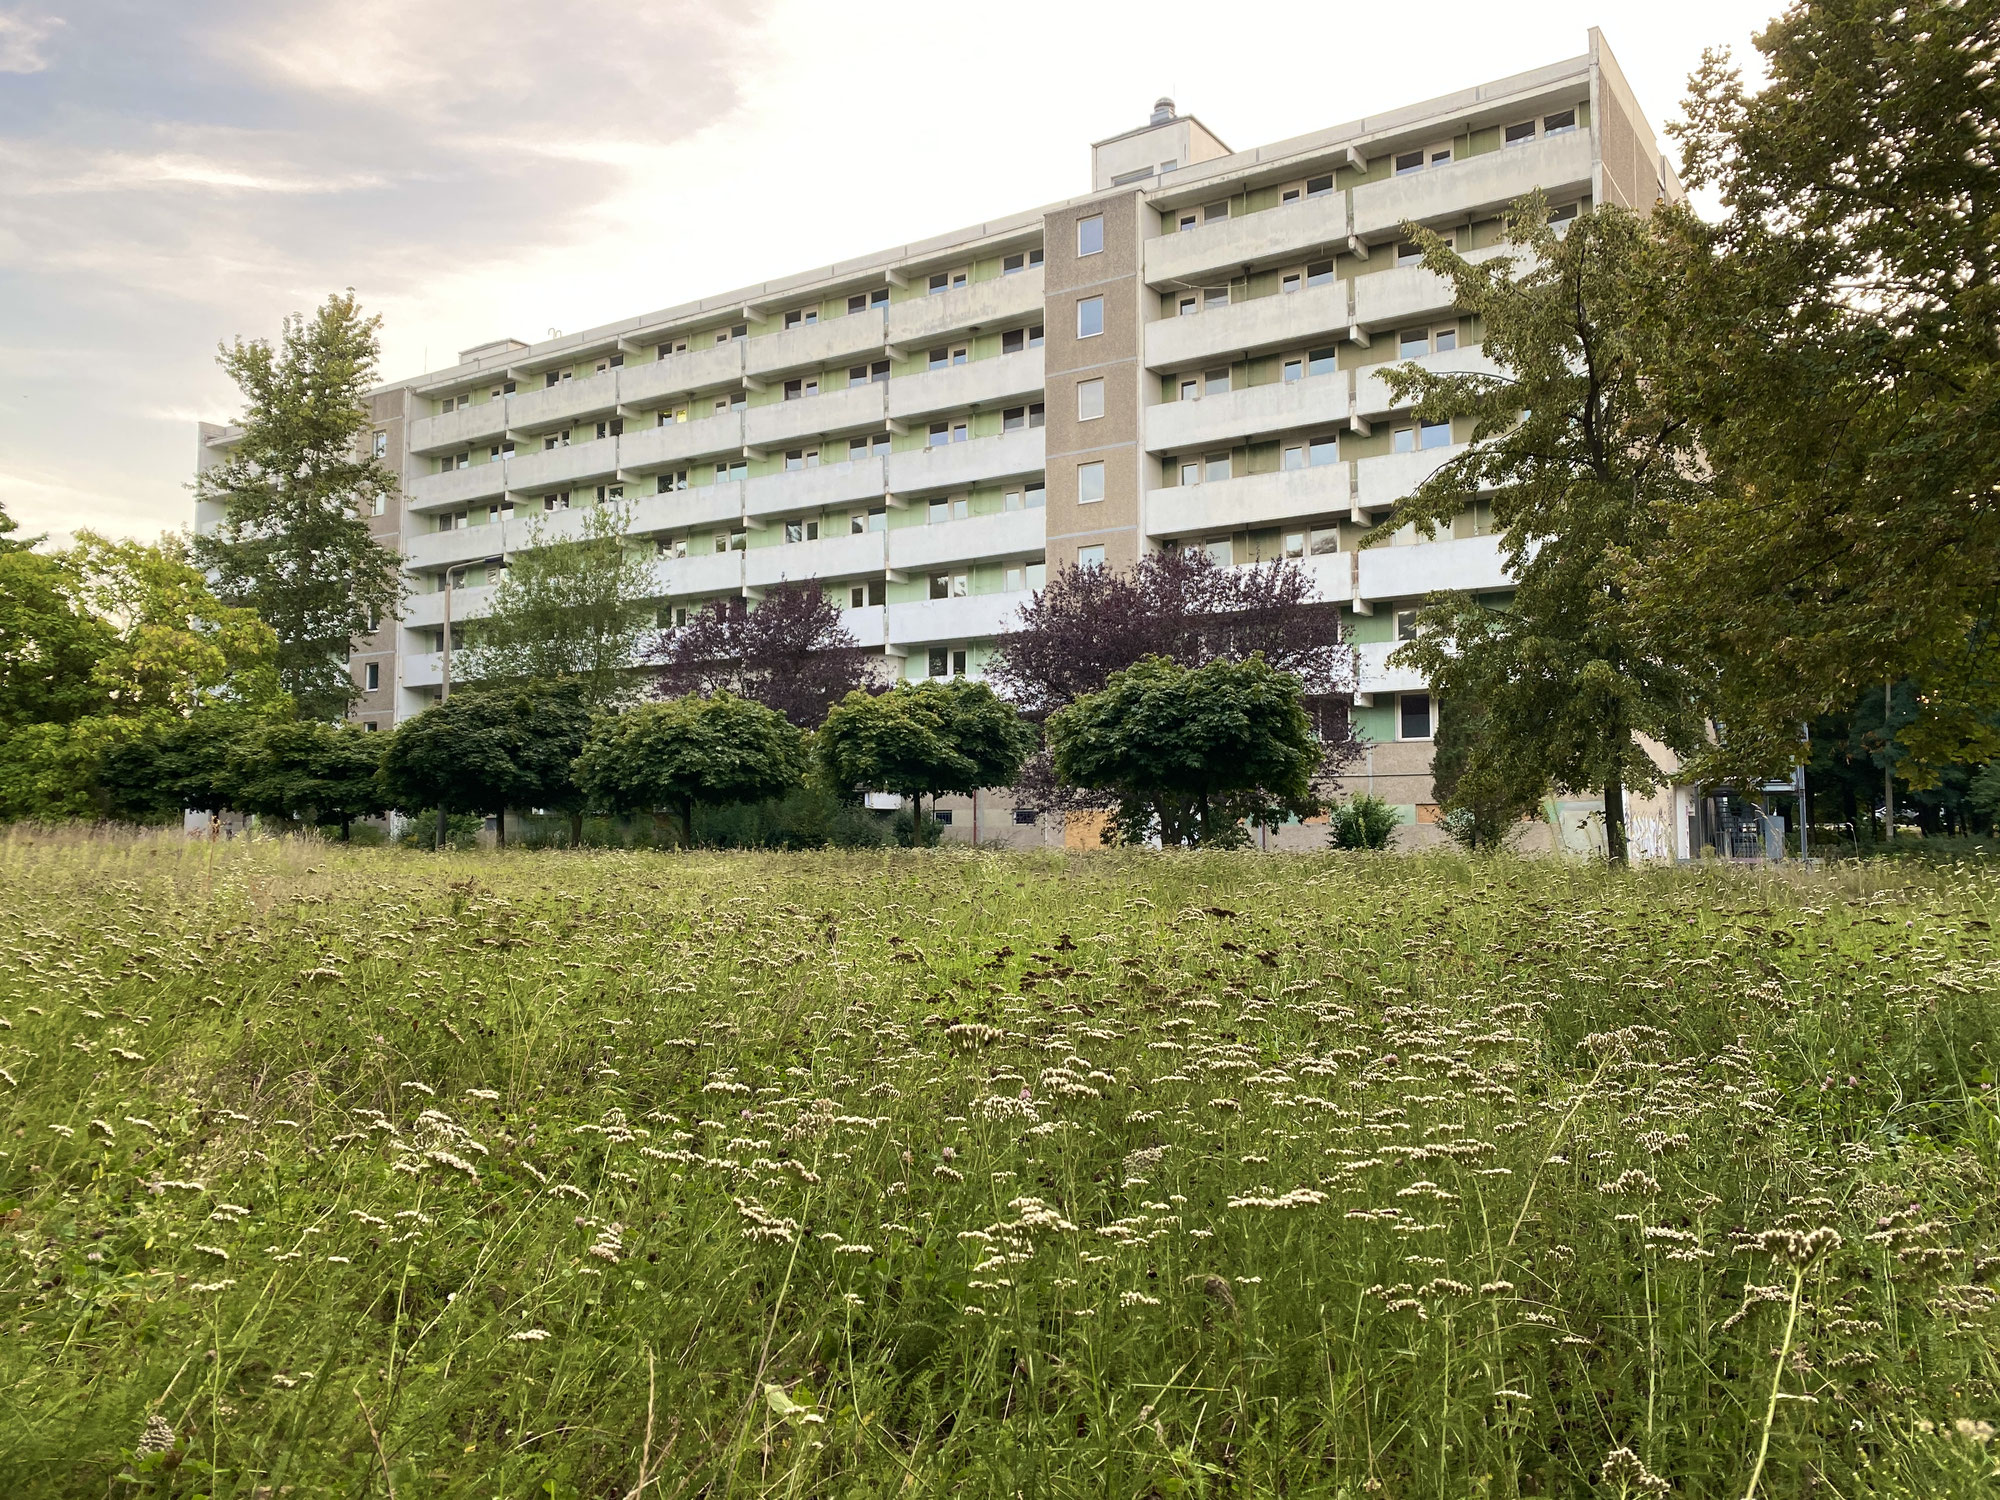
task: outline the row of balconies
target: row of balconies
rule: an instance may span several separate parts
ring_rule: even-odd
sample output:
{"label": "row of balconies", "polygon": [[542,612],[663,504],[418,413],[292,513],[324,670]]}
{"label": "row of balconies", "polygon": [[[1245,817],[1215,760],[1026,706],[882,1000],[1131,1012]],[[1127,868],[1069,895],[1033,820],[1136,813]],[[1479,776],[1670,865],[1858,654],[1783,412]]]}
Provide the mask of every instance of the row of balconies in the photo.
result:
{"label": "row of balconies", "polygon": [[[527,389],[528,381],[540,377],[521,373],[516,394],[415,420],[410,426],[409,449],[422,456],[453,452],[515,434],[533,436],[620,412],[653,410],[687,395],[779,381],[789,373],[832,368],[895,348],[914,352],[958,335],[1025,320],[1041,312],[1044,274],[1036,269],[785,331],[697,347],[659,359],[656,346],[621,341],[629,363],[588,377]],[[926,399],[918,377],[894,384],[912,386],[906,397],[920,409]],[[503,377],[496,372],[487,383],[499,385]],[[1019,365],[1005,378],[1019,380]]]}
{"label": "row of balconies", "polygon": [[1447,223],[1496,211],[1541,187],[1555,204],[1577,191],[1589,191],[1593,176],[1595,149],[1593,132],[1585,130],[1546,138],[1529,145],[1464,158],[1445,166],[1209,223],[1146,241],[1144,255],[1144,278],[1154,286],[1218,284],[1246,269],[1296,258],[1315,248],[1379,247],[1397,238],[1405,221]]}
{"label": "row of balconies", "polygon": [[[740,457],[746,448],[744,416],[734,414],[649,429],[413,479],[407,493],[411,510],[433,511],[458,505],[492,503],[509,496],[524,500],[552,491],[611,481],[642,486],[657,472],[707,460]],[[815,468],[774,474],[715,487],[757,491],[760,505],[768,495],[770,507],[798,511],[868,493],[916,496],[1040,473],[1044,465],[1044,434],[1038,427],[853,461],[822,462]],[[785,408],[816,405],[851,395],[880,397],[880,386],[787,404]],[[824,453],[823,460],[842,459],[842,453]]]}

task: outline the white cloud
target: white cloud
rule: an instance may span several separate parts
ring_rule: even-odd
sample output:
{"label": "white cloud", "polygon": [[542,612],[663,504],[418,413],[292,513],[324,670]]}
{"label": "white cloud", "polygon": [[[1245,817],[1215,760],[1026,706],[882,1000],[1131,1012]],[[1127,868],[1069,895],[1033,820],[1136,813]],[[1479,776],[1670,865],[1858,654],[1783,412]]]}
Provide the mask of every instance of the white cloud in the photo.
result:
{"label": "white cloud", "polygon": [[22,12],[0,12],[0,73],[31,74],[45,70],[50,64],[39,46],[66,23],[61,19],[51,16],[32,16]]}

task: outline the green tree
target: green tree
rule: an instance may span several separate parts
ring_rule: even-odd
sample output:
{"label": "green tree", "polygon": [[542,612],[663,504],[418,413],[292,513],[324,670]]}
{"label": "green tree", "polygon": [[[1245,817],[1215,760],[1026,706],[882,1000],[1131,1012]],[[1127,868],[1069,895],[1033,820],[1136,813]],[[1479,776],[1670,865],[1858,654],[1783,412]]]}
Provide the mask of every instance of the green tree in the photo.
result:
{"label": "green tree", "polygon": [[1289,815],[1310,816],[1320,808],[1311,786],[1321,755],[1297,676],[1274,669],[1257,654],[1242,662],[1218,659],[1191,670],[1165,657],[1151,657],[1111,676],[1104,690],[1083,696],[1050,717],[1048,731],[1057,775],[1068,784],[1114,793],[1120,799],[1115,825],[1127,842],[1140,842],[1155,832],[1164,844],[1227,848],[1248,843],[1245,822],[1274,826]]}
{"label": "green tree", "polygon": [[309,824],[338,823],[345,842],[356,818],[380,815],[388,806],[378,775],[388,736],[363,730],[359,725],[299,720],[261,724],[235,736],[227,749],[226,784],[231,805],[240,811]]}
{"label": "green tree", "polygon": [[853,691],[830,711],[815,744],[826,781],[844,792],[874,789],[910,796],[914,818],[922,819],[922,798],[948,794],[970,795],[980,788],[1010,784],[1035,744],[1034,733],[1010,704],[996,696],[985,683],[956,678],[901,685],[882,695]]}
{"label": "green tree", "polygon": [[570,772],[590,729],[593,710],[575,683],[513,685],[461,692],[401,724],[390,736],[381,761],[381,787],[387,805],[411,813],[440,809],[448,813],[494,814],[501,843],[505,842],[505,813],[508,808],[544,808],[571,814],[573,843],[584,799]]}
{"label": "green tree", "polygon": [[1346,850],[1379,850],[1388,847],[1401,820],[1394,806],[1374,793],[1363,791],[1335,803],[1329,809],[1329,847]]}
{"label": "green tree", "polygon": [[228,706],[199,709],[183,718],[162,717],[147,724],[142,732],[108,749],[98,772],[112,816],[145,821],[178,817],[184,810],[219,811],[237,807],[230,771],[231,755],[238,739],[258,729],[263,721],[256,713]]}
{"label": "green tree", "polygon": [[665,807],[678,811],[683,848],[694,845],[694,808],[756,802],[785,795],[801,785],[805,765],[804,736],[778,712],[723,690],[713,694],[646,703],[598,720],[575,767],[575,777],[592,803],[617,812],[653,812]]}
{"label": "green tree", "polygon": [[566,517],[572,534],[559,534],[539,517],[529,524],[527,545],[512,555],[485,616],[468,623],[463,668],[466,678],[486,681],[575,680],[593,705],[607,707],[629,696],[638,681],[633,659],[653,617],[656,587],[648,556],[625,535],[630,513],[620,506],[596,504]]}
{"label": "green tree", "polygon": [[1372,542],[1407,524],[1427,533],[1448,526],[1475,502],[1488,497],[1516,591],[1503,611],[1464,595],[1435,595],[1418,614],[1419,635],[1390,658],[1423,672],[1442,699],[1464,693],[1484,706],[1489,733],[1468,754],[1464,772],[1479,784],[1543,783],[1604,794],[1608,853],[1614,864],[1626,861],[1625,792],[1656,785],[1661,770],[1638,742],[1643,733],[1684,757],[1704,744],[1699,694],[1707,679],[1649,635],[1635,608],[1626,574],[1628,562],[1659,545],[1665,513],[1705,493],[1691,426],[1656,373],[1666,368],[1675,330],[1676,258],[1653,237],[1649,222],[1611,206],[1578,216],[1558,235],[1539,192],[1511,208],[1504,221],[1511,254],[1471,264],[1420,225],[1405,228],[1424,248],[1424,265],[1452,282],[1458,307],[1481,320],[1483,345],[1503,374],[1443,374],[1412,364],[1393,366],[1385,377],[1398,399],[1413,399],[1420,422],[1451,422],[1472,440],[1399,503]]}
{"label": "green tree", "polygon": [[2000,198],[2000,89],[1993,83],[1997,37],[1992,5],[1943,0],[1799,0],[1755,39],[1769,78],[1752,93],[1722,55],[1711,53],[1695,78],[1681,135],[1689,184],[1717,192],[1728,212],[1716,226],[1684,213],[1671,218],[1687,256],[1687,282],[1673,325],[1699,415],[1700,446],[1719,478],[1713,497],[1671,509],[1671,526],[1645,558],[1646,602],[1661,635],[1686,641],[1717,664],[1717,717],[1726,730],[1720,768],[1763,777],[1797,763],[1800,726],[1891,682],[1914,681],[1921,712],[1899,735],[1914,783],[1951,762],[2000,756],[2000,616],[2000,490],[2000,236],[1994,218]]}
{"label": "green tree", "polygon": [[92,611],[85,597],[84,582],[70,558],[23,549],[0,550],[0,734],[33,724],[63,724],[105,708],[105,693],[96,676],[96,667],[117,645],[117,626]]}
{"label": "green tree", "polygon": [[364,397],[375,379],[380,318],[362,316],[352,292],[330,297],[313,317],[287,317],[279,342],[240,339],[221,348],[217,359],[243,392],[242,434],[223,462],[201,472],[192,487],[199,500],[224,507],[218,527],[193,541],[194,559],[213,576],[215,593],[228,604],[253,609],[277,634],[281,683],[308,716],[332,719],[343,715],[355,692],[345,662],[356,641],[399,606],[403,591],[397,556],[374,539],[364,518],[396,498],[396,476],[365,446],[371,419]]}
{"label": "green tree", "polygon": [[1462,692],[1437,699],[1438,710],[1431,769],[1434,797],[1441,807],[1440,825],[1454,841],[1475,852],[1502,848],[1522,816],[1537,805],[1546,789],[1528,762],[1501,756],[1475,756],[1494,731],[1482,701]]}

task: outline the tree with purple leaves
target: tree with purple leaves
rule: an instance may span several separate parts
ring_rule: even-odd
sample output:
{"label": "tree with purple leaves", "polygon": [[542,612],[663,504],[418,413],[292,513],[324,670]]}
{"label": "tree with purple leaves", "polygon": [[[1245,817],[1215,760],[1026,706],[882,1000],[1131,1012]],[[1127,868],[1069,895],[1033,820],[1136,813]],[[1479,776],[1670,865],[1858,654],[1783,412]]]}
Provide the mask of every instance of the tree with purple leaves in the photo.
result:
{"label": "tree with purple leaves", "polygon": [[666,634],[654,650],[656,696],[666,698],[726,691],[773,709],[799,729],[817,727],[832,706],[865,682],[867,665],[855,639],[841,622],[839,608],[818,584],[808,581],[773,585],[755,605],[735,597],[714,600],[689,616],[686,624]]}

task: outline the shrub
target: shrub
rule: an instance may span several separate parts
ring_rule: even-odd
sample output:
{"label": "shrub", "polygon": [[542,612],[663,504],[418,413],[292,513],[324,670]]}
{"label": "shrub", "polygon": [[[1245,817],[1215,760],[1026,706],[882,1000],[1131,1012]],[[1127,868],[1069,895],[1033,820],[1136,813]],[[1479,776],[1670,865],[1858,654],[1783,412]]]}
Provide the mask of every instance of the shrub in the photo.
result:
{"label": "shrub", "polygon": [[1332,848],[1352,850],[1378,850],[1387,846],[1401,820],[1391,804],[1373,793],[1361,792],[1333,806],[1329,818],[1329,843]]}

